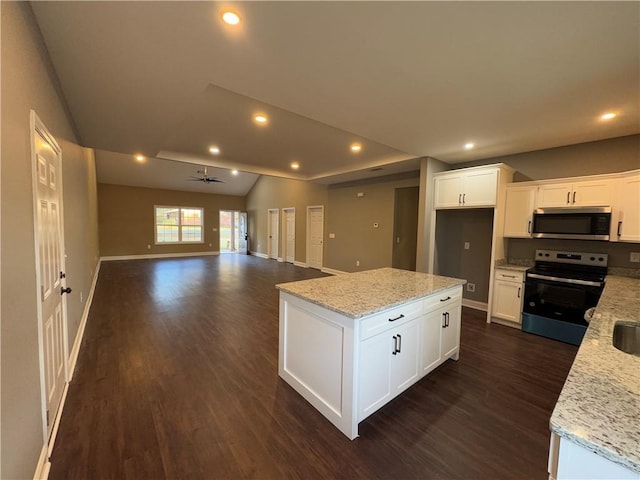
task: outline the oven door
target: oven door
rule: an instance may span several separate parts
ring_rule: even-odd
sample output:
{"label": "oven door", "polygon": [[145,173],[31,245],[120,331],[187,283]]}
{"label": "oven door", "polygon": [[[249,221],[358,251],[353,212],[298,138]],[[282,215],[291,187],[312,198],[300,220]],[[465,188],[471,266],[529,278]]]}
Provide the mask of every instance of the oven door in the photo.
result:
{"label": "oven door", "polygon": [[603,286],[600,282],[589,282],[541,275],[529,274],[526,279],[523,312],[538,316],[584,326],[588,325],[584,318],[585,311],[596,305],[602,292]]}

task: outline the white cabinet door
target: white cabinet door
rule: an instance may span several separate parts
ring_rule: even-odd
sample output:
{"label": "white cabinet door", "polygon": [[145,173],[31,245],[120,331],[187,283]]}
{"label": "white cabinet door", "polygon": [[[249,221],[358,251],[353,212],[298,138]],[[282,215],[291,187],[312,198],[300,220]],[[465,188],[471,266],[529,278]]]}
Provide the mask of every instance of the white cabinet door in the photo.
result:
{"label": "white cabinet door", "polygon": [[640,242],[640,174],[634,174],[625,177],[618,182],[616,191],[618,191],[616,205],[613,209],[618,212],[618,223],[614,226],[615,230],[611,238],[619,241],[632,242]]}
{"label": "white cabinet door", "polygon": [[504,236],[514,238],[531,238],[532,215],[535,205],[535,199],[537,188],[536,186],[526,186],[524,187],[510,186],[506,188],[506,199],[504,229]]}
{"label": "white cabinet door", "polygon": [[573,184],[573,189],[571,201],[573,206],[611,206],[612,200],[612,179],[602,179],[591,181],[577,182]]}
{"label": "white cabinet door", "polygon": [[417,320],[406,324],[394,333],[396,345],[397,345],[396,354],[392,360],[392,386],[394,390],[393,394],[394,396],[400,393],[417,381],[420,376],[419,359],[419,343],[420,339],[419,330],[419,321]]}
{"label": "white cabinet door", "polygon": [[435,208],[447,208],[458,207],[461,205],[462,197],[462,186],[461,175],[458,174],[454,175],[448,175],[435,178]]}
{"label": "white cabinet door", "polygon": [[590,206],[610,206],[612,199],[612,179],[602,179],[600,180],[586,181],[571,183],[561,183],[540,185],[538,192],[538,198],[537,205],[542,208],[547,207]]}
{"label": "white cabinet door", "polygon": [[512,282],[501,280],[496,280],[494,286],[494,292],[492,308],[492,316],[521,324],[521,316],[523,288],[521,283]]}
{"label": "white cabinet door", "polygon": [[462,206],[467,207],[492,206],[496,206],[497,184],[497,180],[498,172],[496,168],[488,171],[479,171],[469,172],[463,177],[462,192]]}
{"label": "white cabinet door", "polygon": [[460,334],[461,314],[461,307],[460,304],[450,307],[445,310],[446,317],[443,319],[441,339],[441,362],[451,357],[457,359],[458,355]]}
{"label": "white cabinet door", "polygon": [[385,332],[361,342],[359,360],[359,373],[358,382],[359,386],[358,409],[358,421],[362,420],[378,409],[392,398],[392,375],[391,377],[393,354],[396,346],[391,334]]}
{"label": "white cabinet door", "polygon": [[422,342],[421,367],[422,375],[426,375],[441,363],[441,353],[440,344],[442,331],[444,323],[443,313],[445,309],[439,309],[426,315],[423,319]]}
{"label": "white cabinet door", "polygon": [[537,205],[542,208],[547,207],[558,207],[571,206],[572,183],[559,183],[557,184],[548,184],[539,186],[537,198]]}
{"label": "white cabinet door", "polygon": [[358,420],[361,421],[418,380],[420,373],[419,341],[420,341],[419,329],[421,318],[406,323],[400,327],[392,329],[363,341],[360,346],[359,379]]}

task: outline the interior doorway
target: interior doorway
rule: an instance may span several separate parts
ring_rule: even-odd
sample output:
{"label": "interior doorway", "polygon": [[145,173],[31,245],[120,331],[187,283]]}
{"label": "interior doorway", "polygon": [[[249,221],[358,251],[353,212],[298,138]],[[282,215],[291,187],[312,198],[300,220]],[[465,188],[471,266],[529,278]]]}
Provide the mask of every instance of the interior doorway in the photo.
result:
{"label": "interior doorway", "polygon": [[230,211],[220,210],[219,230],[220,246],[220,253],[235,253],[248,254],[248,249],[247,213],[239,211]]}
{"label": "interior doorway", "polygon": [[282,209],[283,215],[283,257],[285,262],[291,263],[295,263],[295,208],[292,207]]}
{"label": "interior doorway", "polygon": [[392,258],[392,267],[400,269],[416,271],[417,237],[418,212],[419,204],[419,186],[414,187],[398,188],[395,189],[394,224]]}

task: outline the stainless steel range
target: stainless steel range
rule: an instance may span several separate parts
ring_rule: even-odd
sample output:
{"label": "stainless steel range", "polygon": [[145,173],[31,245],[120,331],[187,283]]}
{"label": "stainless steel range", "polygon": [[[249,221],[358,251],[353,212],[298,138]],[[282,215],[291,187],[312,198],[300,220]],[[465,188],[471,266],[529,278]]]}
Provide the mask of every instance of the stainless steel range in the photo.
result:
{"label": "stainless steel range", "polygon": [[526,273],[524,302],[522,318],[522,330],[531,333],[559,340],[579,346],[589,323],[585,320],[585,312],[597,304],[602,292],[607,271],[608,254],[544,250],[536,250],[535,259],[535,266]]}

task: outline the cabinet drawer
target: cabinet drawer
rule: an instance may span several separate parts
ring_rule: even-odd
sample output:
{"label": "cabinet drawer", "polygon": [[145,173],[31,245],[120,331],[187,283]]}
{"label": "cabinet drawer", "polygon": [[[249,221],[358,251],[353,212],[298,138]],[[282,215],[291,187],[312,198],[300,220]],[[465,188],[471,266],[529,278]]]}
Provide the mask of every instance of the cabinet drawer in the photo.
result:
{"label": "cabinet drawer", "polygon": [[443,291],[436,294],[424,300],[424,311],[429,312],[441,307],[448,306],[453,303],[461,301],[462,291],[461,287],[455,287]]}
{"label": "cabinet drawer", "polygon": [[513,282],[520,283],[524,283],[524,272],[517,271],[505,269],[500,269],[496,268],[495,273],[495,280],[500,280]]}
{"label": "cabinet drawer", "polygon": [[389,309],[361,320],[360,329],[360,340],[363,340],[400,325],[408,321],[417,317],[422,314],[422,309],[423,303],[421,299],[410,303]]}

